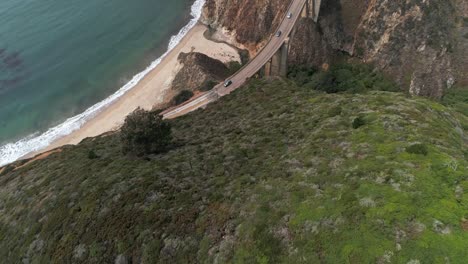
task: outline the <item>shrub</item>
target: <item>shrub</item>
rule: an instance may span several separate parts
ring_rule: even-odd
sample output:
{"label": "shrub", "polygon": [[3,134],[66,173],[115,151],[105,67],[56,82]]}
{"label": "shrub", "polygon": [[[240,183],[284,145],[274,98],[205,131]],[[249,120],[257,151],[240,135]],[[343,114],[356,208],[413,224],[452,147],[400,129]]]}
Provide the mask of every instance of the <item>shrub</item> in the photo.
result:
{"label": "shrub", "polygon": [[313,68],[308,68],[304,67],[294,68],[290,71],[288,77],[294,80],[299,85],[303,85],[328,93],[348,92],[357,93],[371,90],[390,91],[399,91],[398,86],[392,81],[388,79],[381,73],[377,71],[371,66],[366,64],[350,63],[333,65],[328,71],[323,71],[317,72],[317,70]]}
{"label": "shrub", "polygon": [[229,74],[231,75],[235,73],[239,70],[240,70],[242,66],[239,62],[235,61],[230,61],[227,66],[229,70]]}
{"label": "shrub", "polygon": [[96,159],[100,157],[93,151],[95,150],[89,150],[88,155],[88,159]]}
{"label": "shrub", "polygon": [[343,111],[341,107],[340,106],[336,106],[328,110],[328,113],[330,117],[334,117],[342,114],[342,110]]}
{"label": "shrub", "polygon": [[409,153],[414,154],[418,154],[426,156],[428,153],[428,149],[426,145],[422,144],[414,144],[410,146],[405,150]]}
{"label": "shrub", "polygon": [[292,79],[294,81],[299,85],[302,86],[313,81],[314,76],[317,72],[317,69],[312,67],[302,66],[292,66],[289,71],[288,74],[288,78]]}
{"label": "shrub", "polygon": [[399,91],[395,83],[385,78],[382,74],[378,72],[369,65],[363,64],[340,64],[332,67],[331,68],[319,84],[318,89],[329,93],[333,93],[346,91],[355,92],[353,93],[363,92],[369,90],[394,91]]}
{"label": "shrub", "polygon": [[239,51],[240,58],[241,60],[241,64],[243,65],[247,64],[250,60],[250,54],[248,50],[242,49],[240,50]]}
{"label": "shrub", "polygon": [[199,89],[201,91],[208,91],[214,88],[215,85],[216,87],[217,82],[216,82],[212,80],[208,80],[204,82]]}
{"label": "shrub", "polygon": [[365,125],[366,124],[365,120],[361,117],[358,117],[354,119],[352,125],[353,128],[356,129],[360,127]]}
{"label": "shrub", "polygon": [[5,175],[7,174],[15,169],[15,166],[11,165],[8,165],[2,168],[0,166],[0,177],[1,175]]}
{"label": "shrub", "polygon": [[126,118],[121,130],[121,136],[122,150],[124,154],[132,154],[138,156],[138,157],[153,153],[160,153],[164,151],[170,143],[172,139],[171,132],[171,128],[170,124],[162,119],[158,112],[149,112],[138,108]]}
{"label": "shrub", "polygon": [[453,108],[459,112],[467,116],[468,116],[468,89],[466,88],[452,88],[448,90],[447,90],[442,99],[441,103],[445,105]]}
{"label": "shrub", "polygon": [[174,97],[173,102],[174,105],[178,105],[183,103],[187,101],[194,96],[193,92],[188,90],[184,90],[179,93],[179,94]]}

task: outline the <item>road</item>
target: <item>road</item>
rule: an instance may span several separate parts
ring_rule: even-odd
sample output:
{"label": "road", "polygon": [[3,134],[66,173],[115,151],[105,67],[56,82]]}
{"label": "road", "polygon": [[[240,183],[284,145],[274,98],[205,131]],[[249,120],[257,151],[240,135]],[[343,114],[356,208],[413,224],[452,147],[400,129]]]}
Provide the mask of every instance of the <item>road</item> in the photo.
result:
{"label": "road", "polygon": [[[210,91],[200,95],[174,108],[166,110],[162,113],[165,119],[171,119],[186,114],[199,108],[203,107],[219,98],[228,94],[242,86],[248,79],[256,74],[274,55],[281,47],[282,45],[289,36],[301,14],[301,12],[307,0],[293,0],[280,25],[266,46],[247,64],[232,76],[228,78],[233,82],[228,88],[224,87],[223,84],[219,84]],[[276,37],[275,34],[279,31],[283,32],[280,37]],[[292,17],[288,20],[287,16],[288,13],[292,13]]]}

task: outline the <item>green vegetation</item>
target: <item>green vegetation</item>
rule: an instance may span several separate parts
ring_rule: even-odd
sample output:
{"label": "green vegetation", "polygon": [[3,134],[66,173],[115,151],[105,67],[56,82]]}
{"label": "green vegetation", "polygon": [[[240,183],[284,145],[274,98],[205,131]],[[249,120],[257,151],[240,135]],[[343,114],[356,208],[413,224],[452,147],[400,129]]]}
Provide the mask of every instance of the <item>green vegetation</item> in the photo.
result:
{"label": "green vegetation", "polygon": [[413,154],[417,154],[424,155],[424,156],[428,155],[428,149],[426,145],[424,144],[414,144],[410,146],[405,150],[409,153]]}
{"label": "green vegetation", "polygon": [[[0,176],[0,259],[6,263],[110,263],[124,259],[134,263],[465,263],[468,258],[468,192],[468,162],[464,152],[467,148],[466,130],[460,126],[468,119],[439,103],[420,98],[409,98],[403,94],[369,90],[364,94],[343,93],[328,94],[288,81],[251,80],[250,84],[202,110],[171,121],[174,146],[165,153],[148,155],[146,159],[136,159],[122,154],[119,133],[86,140],[76,147],[65,147],[63,151]],[[427,148],[427,155],[410,154],[406,150],[414,144],[424,144]],[[355,130],[351,124],[360,116],[366,123]],[[100,159],[88,159],[89,149],[93,149]]]}
{"label": "green vegetation", "polygon": [[360,127],[365,125],[366,124],[365,120],[361,117],[358,117],[354,119],[353,122],[352,126],[355,130],[356,129]]}
{"label": "green vegetation", "polygon": [[[455,112],[455,116],[457,116],[460,121],[460,123],[464,130],[468,130],[468,123],[465,118],[468,117],[468,87],[462,88],[455,88],[449,89],[443,97],[441,101],[442,104],[450,108]],[[465,155],[468,160],[468,150],[465,150]]]}
{"label": "green vegetation", "polygon": [[217,84],[218,83],[212,80],[208,80],[206,81],[205,81],[199,89],[201,91],[208,91],[214,88]]}
{"label": "green vegetation", "polygon": [[239,70],[240,70],[242,66],[239,62],[235,61],[230,61],[227,66],[229,70],[229,75],[231,75],[235,73]]}
{"label": "green vegetation", "polygon": [[306,86],[306,87],[329,93],[347,92],[354,93],[361,93],[374,90],[399,92],[398,86],[392,81],[376,70],[371,65],[356,63],[344,63],[332,66],[328,71],[318,71],[313,68],[302,67],[296,68],[289,72],[289,78],[293,79],[299,86]]}
{"label": "green vegetation", "polygon": [[468,117],[468,88],[453,88],[448,90],[442,99],[442,104],[443,104],[450,107],[463,114]]}
{"label": "green vegetation", "polygon": [[250,60],[250,54],[248,50],[242,49],[238,51],[240,52],[239,53],[242,66],[243,65],[247,64]]}
{"label": "green vegetation", "polygon": [[183,90],[173,98],[173,105],[178,105],[183,103],[187,101],[193,97],[194,95],[195,94],[191,91],[187,90]]}
{"label": "green vegetation", "polygon": [[315,75],[318,71],[318,70],[312,67],[302,66],[291,66],[288,73],[288,78],[289,78],[295,81],[297,85],[302,86],[308,83],[314,82],[315,77],[317,76]]}
{"label": "green vegetation", "polygon": [[[166,121],[162,120],[162,118],[159,114],[159,112],[149,112],[139,108],[125,118],[125,122],[122,127],[120,135],[123,154],[131,154],[140,157],[148,154],[159,153],[163,152],[171,142],[172,138],[171,131],[171,125]],[[90,159],[91,153],[87,155]],[[98,157],[95,153],[93,157]]]}
{"label": "green vegetation", "polygon": [[467,27],[468,27],[468,17],[463,17],[464,26]]}
{"label": "green vegetation", "polygon": [[100,157],[92,150],[89,150],[88,154],[88,158],[91,159],[96,159]]}

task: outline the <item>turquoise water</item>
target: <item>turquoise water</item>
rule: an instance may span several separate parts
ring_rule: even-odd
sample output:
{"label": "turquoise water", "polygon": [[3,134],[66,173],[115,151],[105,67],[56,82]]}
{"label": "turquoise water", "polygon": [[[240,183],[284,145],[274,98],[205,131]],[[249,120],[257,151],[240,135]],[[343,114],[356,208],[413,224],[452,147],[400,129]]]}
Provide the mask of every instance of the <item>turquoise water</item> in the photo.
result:
{"label": "turquoise water", "polygon": [[69,134],[79,128],[88,120],[132,88],[167,55],[196,23],[200,17],[205,0],[68,0],[1,0],[0,5],[0,166],[10,163],[29,153],[42,150],[55,140]]}
{"label": "turquoise water", "polygon": [[87,108],[112,94],[166,50],[169,39],[173,35],[188,22],[190,7],[193,1],[187,0],[60,0],[0,0],[0,145],[20,139],[33,133],[43,132],[71,117],[82,112]]}

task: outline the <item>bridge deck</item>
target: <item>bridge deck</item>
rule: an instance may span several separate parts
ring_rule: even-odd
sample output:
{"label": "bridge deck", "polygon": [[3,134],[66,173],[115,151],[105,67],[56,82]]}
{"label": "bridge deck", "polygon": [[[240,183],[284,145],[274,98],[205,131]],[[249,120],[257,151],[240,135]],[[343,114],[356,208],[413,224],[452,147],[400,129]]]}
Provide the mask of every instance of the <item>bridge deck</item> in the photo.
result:
{"label": "bridge deck", "polygon": [[[282,22],[276,31],[283,31],[280,37],[273,36],[265,47],[253,59],[230,78],[233,82],[232,85],[226,88],[221,83],[212,89],[212,90],[177,107],[169,110],[162,113],[165,118],[174,118],[195,110],[208,104],[216,100],[220,97],[224,96],[239,88],[245,83],[247,79],[255,75],[274,55],[278,51],[289,36],[301,14],[301,12],[307,0],[293,0]],[[289,20],[286,15],[290,13],[294,14]]]}

